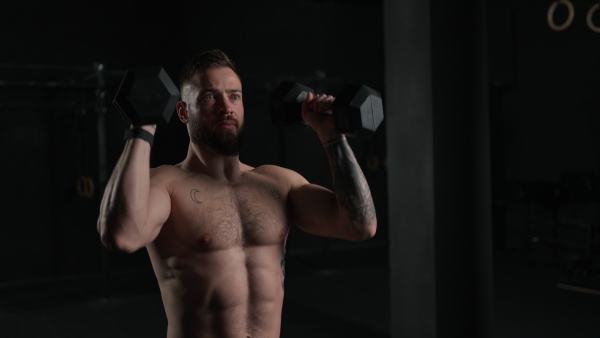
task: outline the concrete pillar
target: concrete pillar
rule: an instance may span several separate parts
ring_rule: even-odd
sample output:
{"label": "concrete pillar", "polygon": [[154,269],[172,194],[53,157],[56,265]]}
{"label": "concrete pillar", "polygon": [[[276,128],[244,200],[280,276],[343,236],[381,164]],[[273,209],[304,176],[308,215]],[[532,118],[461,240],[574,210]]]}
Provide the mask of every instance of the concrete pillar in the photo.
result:
{"label": "concrete pillar", "polygon": [[388,162],[389,238],[392,337],[490,337],[492,325],[492,256],[487,63],[486,16],[485,1],[471,0],[453,1],[431,0],[384,0],[385,64],[385,101]]}

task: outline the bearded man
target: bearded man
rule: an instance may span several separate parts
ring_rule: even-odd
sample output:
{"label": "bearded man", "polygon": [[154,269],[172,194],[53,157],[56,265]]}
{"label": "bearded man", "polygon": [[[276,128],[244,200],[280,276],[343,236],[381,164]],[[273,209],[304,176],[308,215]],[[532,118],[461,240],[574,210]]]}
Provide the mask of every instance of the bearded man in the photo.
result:
{"label": "bearded man", "polygon": [[332,190],[310,183],[297,172],[273,165],[249,166],[239,161],[239,149],[244,129],[244,111],[242,85],[234,63],[221,50],[212,50],[195,55],[182,68],[180,82],[181,100],[175,105],[179,119],[186,124],[190,139],[186,158],[178,164],[150,168],[150,152],[155,125],[131,126],[125,147],[107,185],[100,208],[98,227],[102,243],[109,248],[131,253],[146,246],[159,285],[168,322],[167,338],[194,337],[251,337],[268,338],[279,337],[284,289],[284,256],[289,227],[292,223],[310,234],[355,241],[371,238],[376,232],[376,214],[368,184],[344,135],[336,132],[331,114],[331,105],[335,98],[329,95],[309,95],[302,104],[302,117],[315,130],[328,155],[334,180]]}

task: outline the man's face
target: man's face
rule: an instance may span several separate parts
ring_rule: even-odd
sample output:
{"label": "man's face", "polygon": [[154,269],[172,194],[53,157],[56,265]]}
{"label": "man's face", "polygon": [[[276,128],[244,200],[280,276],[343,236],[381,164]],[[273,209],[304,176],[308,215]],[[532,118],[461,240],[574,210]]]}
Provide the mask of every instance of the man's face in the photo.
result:
{"label": "man's face", "polygon": [[190,139],[194,144],[206,147],[215,153],[226,156],[238,155],[244,132],[243,124],[244,120],[244,111],[242,97],[242,88],[240,80],[234,71],[228,67],[206,69],[192,77],[191,91],[183,98],[187,103]]}

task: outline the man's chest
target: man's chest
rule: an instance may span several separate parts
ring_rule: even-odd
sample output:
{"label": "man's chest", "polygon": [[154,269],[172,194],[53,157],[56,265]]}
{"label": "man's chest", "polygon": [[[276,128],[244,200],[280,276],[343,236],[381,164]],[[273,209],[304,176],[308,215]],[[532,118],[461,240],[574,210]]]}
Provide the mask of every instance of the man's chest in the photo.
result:
{"label": "man's chest", "polygon": [[287,193],[267,179],[261,180],[247,180],[235,185],[226,184],[200,180],[187,182],[176,186],[176,191],[172,192],[172,206],[171,217],[165,226],[169,227],[180,239],[198,249],[213,250],[238,246],[272,245],[282,243],[287,235],[288,227]]}

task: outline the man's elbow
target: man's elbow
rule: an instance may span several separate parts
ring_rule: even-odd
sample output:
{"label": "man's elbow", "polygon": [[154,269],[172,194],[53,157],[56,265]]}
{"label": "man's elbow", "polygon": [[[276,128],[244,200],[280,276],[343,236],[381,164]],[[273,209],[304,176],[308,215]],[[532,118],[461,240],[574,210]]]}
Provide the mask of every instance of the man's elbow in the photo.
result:
{"label": "man's elbow", "polygon": [[109,231],[106,227],[100,228],[99,226],[100,237],[101,243],[107,248],[119,251],[126,253],[133,253],[140,249],[143,246],[127,238],[124,234],[120,234],[115,231]]}
{"label": "man's elbow", "polygon": [[360,241],[364,241],[372,238],[376,235],[377,227],[377,221],[376,219],[366,224],[362,224],[359,229],[355,230],[351,240],[356,242]]}

